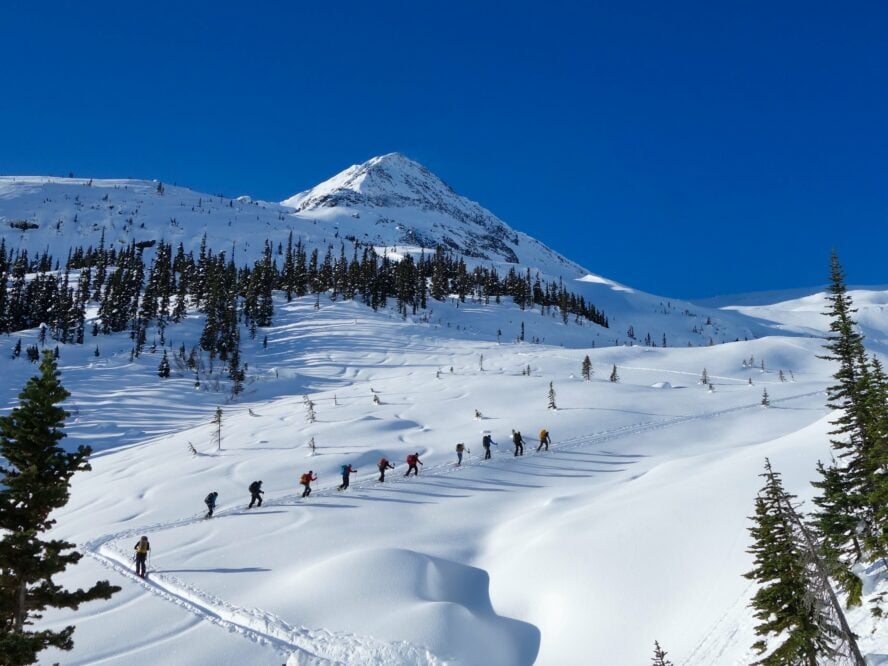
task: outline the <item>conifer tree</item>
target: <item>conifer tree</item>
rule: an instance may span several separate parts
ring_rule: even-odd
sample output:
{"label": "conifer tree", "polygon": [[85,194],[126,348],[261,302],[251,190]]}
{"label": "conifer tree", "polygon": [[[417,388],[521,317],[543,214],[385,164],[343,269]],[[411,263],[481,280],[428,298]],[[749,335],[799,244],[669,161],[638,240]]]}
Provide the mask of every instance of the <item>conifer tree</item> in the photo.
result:
{"label": "conifer tree", "polygon": [[305,406],[306,410],[306,418],[309,423],[315,423],[317,419],[315,409],[315,403],[310,399],[308,395],[303,395],[303,402]]}
{"label": "conifer tree", "polygon": [[749,579],[756,580],[760,585],[751,602],[758,625],[754,628],[756,635],[762,637],[751,646],[760,655],[769,651],[768,636],[777,636],[783,641],[755,664],[773,665],[792,664],[814,666],[840,655],[833,646],[841,638],[839,629],[822,604],[811,582],[810,559],[805,553],[791,501],[794,496],[785,492],[779,473],[773,471],[770,462],[766,460],[764,473],[765,485],[759,492],[755,502],[754,526],[748,529],[755,542],[749,551],[754,557],[754,568],[743,576]]}
{"label": "conifer tree", "polygon": [[673,666],[673,662],[666,659],[667,652],[662,649],[657,641],[655,639],[655,646],[654,655],[652,659],[652,666]]}
{"label": "conifer tree", "polygon": [[0,455],[4,461],[0,469],[0,560],[0,653],[4,664],[29,664],[36,661],[38,653],[50,646],[65,650],[72,650],[74,626],[68,626],[60,631],[28,629],[47,607],[77,609],[81,603],[96,599],[107,599],[121,588],[102,580],[87,590],[69,591],[54,582],[53,577],[79,561],[82,555],[73,550],[74,544],[61,540],[44,541],[39,537],[56,523],[49,514],[67,503],[71,478],[75,472],[91,470],[87,460],[91,452],[90,447],[82,446],[70,454],[57,444],[65,437],[63,427],[67,412],[59,405],[70,395],[59,382],[59,374],[51,352],[44,352],[39,375],[28,381],[19,396],[19,405],[8,415],[0,418]]}
{"label": "conifer tree", "polygon": [[763,391],[761,401],[761,405],[765,407],[769,407],[771,403],[769,395],[767,391],[767,388],[764,388]]}
{"label": "conifer tree", "polygon": [[584,381],[590,381],[592,373],[592,366],[590,358],[588,354],[584,358],[581,369],[581,374]]}
{"label": "conifer tree", "polygon": [[168,359],[166,350],[164,350],[163,355],[158,367],[158,373],[159,377],[164,378],[169,378],[171,370],[170,365]]}
{"label": "conifer tree", "polygon": [[614,364],[612,370],[612,371],[609,377],[609,381],[615,383],[619,382],[619,377],[616,364]]}
{"label": "conifer tree", "polygon": [[709,378],[708,373],[706,368],[704,366],[704,368],[701,375],[700,382],[700,383],[704,385],[708,385],[709,383]]}
{"label": "conifer tree", "polygon": [[[833,377],[837,382],[827,388],[827,405],[839,414],[831,423],[835,428],[830,432],[835,461],[829,468],[817,467],[824,477],[815,486],[831,494],[822,501],[815,500],[820,508],[814,522],[823,534],[826,553],[840,556],[833,565],[838,570],[845,569],[839,580],[853,581],[850,566],[865,556],[858,539],[858,531],[870,545],[877,543],[886,526],[875,523],[882,507],[871,504],[877,497],[875,486],[886,470],[885,443],[881,413],[885,411],[874,400],[881,390],[879,386],[880,365],[872,370],[853,316],[855,310],[845,285],[843,272],[835,252],[831,256],[831,284],[827,300],[831,306],[825,314],[830,316],[830,334],[824,347],[828,351],[822,358],[838,363],[838,368]],[[851,533],[841,527],[853,520],[855,527]],[[847,516],[834,515],[835,510],[847,512]]]}
{"label": "conifer tree", "polygon": [[556,399],[556,394],[554,389],[553,382],[549,382],[548,401],[548,410],[557,410]]}

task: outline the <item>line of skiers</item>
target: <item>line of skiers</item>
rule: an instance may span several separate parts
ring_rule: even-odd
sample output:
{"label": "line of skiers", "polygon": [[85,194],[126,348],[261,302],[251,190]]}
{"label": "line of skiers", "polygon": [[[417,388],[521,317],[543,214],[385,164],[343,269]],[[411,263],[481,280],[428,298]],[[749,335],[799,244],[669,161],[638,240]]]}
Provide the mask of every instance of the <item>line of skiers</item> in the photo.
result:
{"label": "line of skiers", "polygon": [[[251,497],[248,509],[262,506],[262,480],[251,482],[248,488]],[[359,471],[350,464],[343,464],[340,469],[342,482],[336,489],[342,491],[348,489],[351,476]],[[319,479],[312,469],[300,476],[299,484],[304,488],[302,498],[310,497],[311,492],[311,483]],[[406,457],[407,470],[404,476],[409,477],[412,471],[415,477],[419,472],[419,467],[423,465],[418,452],[414,452]],[[512,440],[514,447],[514,456],[524,456],[524,441],[520,432],[512,429]],[[482,446],[484,450],[483,460],[492,459],[491,446],[498,446],[489,433],[485,433],[482,438]],[[214,491],[208,494],[204,500],[207,507],[206,518],[211,518],[214,513],[218,497],[218,493]],[[385,482],[385,472],[395,467],[387,458],[382,457],[377,464],[379,475],[378,482]],[[547,429],[542,429],[540,433],[538,452],[544,448],[548,451],[551,439]],[[464,454],[472,452],[461,442],[456,445],[457,462],[456,466],[461,466]]]}
{"label": "line of skiers", "polygon": [[[137,575],[144,578],[147,571],[147,560],[150,550],[150,546],[147,536],[142,536],[133,549]],[[251,497],[248,509],[262,506],[262,480],[251,482],[248,488]],[[312,469],[301,475],[299,482],[303,487],[302,499],[311,495],[311,483],[319,479]],[[415,477],[419,472],[419,466],[423,465],[418,452],[406,456],[407,470],[404,476],[409,477],[412,471]],[[342,482],[336,489],[342,491],[348,489],[351,475],[358,472],[350,463],[340,467]],[[514,457],[524,454],[524,442],[520,431],[512,430],[512,440],[514,447]],[[219,492],[211,491],[204,500],[208,509],[205,518],[211,518],[214,514]],[[378,482],[384,482],[386,471],[396,468],[387,458],[382,457],[377,464],[379,475]],[[491,459],[491,445],[498,446],[489,433],[485,433],[482,438],[482,446],[484,450],[483,460]],[[538,452],[544,448],[547,452],[552,441],[547,430],[543,428],[540,432]],[[461,441],[456,446],[457,466],[461,466],[464,453],[472,453]]]}

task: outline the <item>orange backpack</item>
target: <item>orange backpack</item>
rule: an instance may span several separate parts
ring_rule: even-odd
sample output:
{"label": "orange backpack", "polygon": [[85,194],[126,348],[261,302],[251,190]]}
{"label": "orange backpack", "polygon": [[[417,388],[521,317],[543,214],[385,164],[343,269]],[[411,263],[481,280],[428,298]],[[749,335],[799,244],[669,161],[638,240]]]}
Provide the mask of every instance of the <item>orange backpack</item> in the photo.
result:
{"label": "orange backpack", "polygon": [[300,479],[300,484],[303,485],[308,485],[311,481],[311,475],[308,473],[303,473]]}

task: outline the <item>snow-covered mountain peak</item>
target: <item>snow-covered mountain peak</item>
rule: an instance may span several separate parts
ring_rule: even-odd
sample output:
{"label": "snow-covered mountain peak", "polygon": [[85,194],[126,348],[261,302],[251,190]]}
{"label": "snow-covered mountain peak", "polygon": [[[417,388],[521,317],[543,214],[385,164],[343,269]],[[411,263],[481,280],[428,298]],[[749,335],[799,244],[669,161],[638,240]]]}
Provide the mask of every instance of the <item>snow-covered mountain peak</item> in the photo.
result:
{"label": "snow-covered mountain peak", "polygon": [[425,167],[397,152],[372,158],[364,163],[352,166],[314,187],[285,200],[283,204],[301,211],[325,207],[357,205],[375,207],[394,207],[441,208],[454,205],[461,209],[471,205],[477,206],[457,194],[439,178]]}

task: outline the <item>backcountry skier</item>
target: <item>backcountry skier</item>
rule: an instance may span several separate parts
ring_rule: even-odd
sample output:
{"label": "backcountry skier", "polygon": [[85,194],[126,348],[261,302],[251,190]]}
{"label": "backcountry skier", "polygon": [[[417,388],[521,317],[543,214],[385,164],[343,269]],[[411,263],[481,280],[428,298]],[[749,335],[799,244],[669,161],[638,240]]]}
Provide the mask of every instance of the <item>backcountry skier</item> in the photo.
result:
{"label": "backcountry skier", "polygon": [[205,501],[208,511],[205,517],[210,519],[213,515],[217,500],[218,494],[216,491],[212,491],[206,496]]}
{"label": "backcountry skier", "polygon": [[311,469],[308,472],[301,475],[300,480],[300,485],[304,486],[304,490],[302,496],[303,498],[308,497],[311,493],[311,488],[310,486],[311,482],[316,481],[317,477]]}
{"label": "backcountry skier", "polygon": [[136,574],[143,578],[147,575],[147,558],[150,551],[150,544],[147,536],[142,536],[136,544],[134,548],[135,554]]}
{"label": "backcountry skier", "polygon": [[390,469],[394,469],[394,465],[393,465],[387,460],[388,459],[384,457],[379,460],[378,464],[378,468],[380,475],[378,481],[383,483],[385,479],[385,474],[386,470]]}

